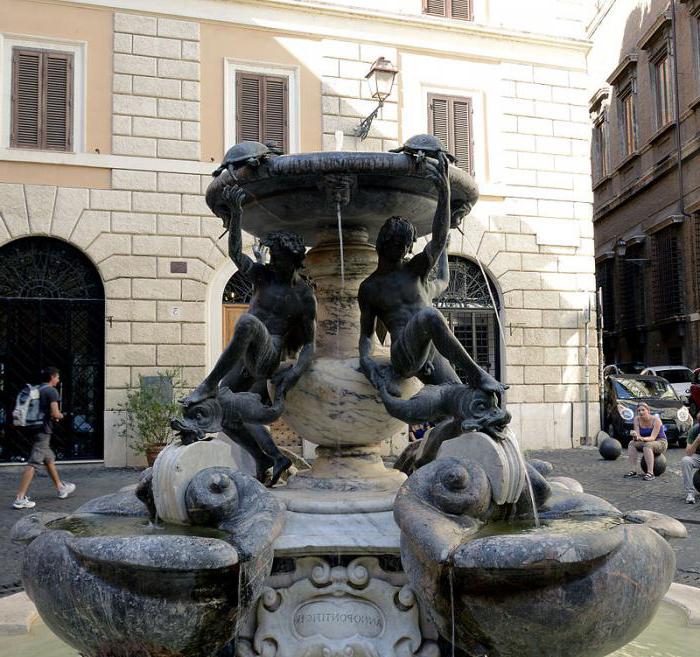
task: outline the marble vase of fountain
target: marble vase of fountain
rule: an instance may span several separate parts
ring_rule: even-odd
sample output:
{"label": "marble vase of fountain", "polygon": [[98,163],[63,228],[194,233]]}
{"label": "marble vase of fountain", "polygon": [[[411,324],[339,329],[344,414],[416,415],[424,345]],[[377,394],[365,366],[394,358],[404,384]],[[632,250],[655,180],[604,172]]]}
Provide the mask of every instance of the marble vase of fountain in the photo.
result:
{"label": "marble vase of fountain", "polygon": [[[358,287],[378,265],[373,244],[386,217],[399,214],[413,223],[419,236],[434,231],[440,196],[425,167],[440,154],[414,148],[395,153],[318,153],[278,156],[259,145],[235,151],[217,171],[206,198],[215,215],[225,216],[237,202],[241,227],[258,238],[277,230],[294,231],[308,248],[305,267],[316,294],[315,351],[294,384],[277,395],[284,378],[268,377],[269,402],[261,392],[223,390],[190,404],[180,425],[182,437],[162,453],[136,489],[96,499],[66,518],[35,513],[16,524],[13,537],[28,544],[23,577],[28,592],[50,629],[89,657],[446,657],[460,650],[473,657],[601,657],[632,639],[649,621],[672,580],[675,558],[665,539],[684,534],[671,519],[637,515],[633,522],[603,500],[576,490],[575,482],[550,480],[545,466],[524,462],[496,395],[455,383],[424,386],[416,377],[399,379],[391,395],[369,382],[358,361]],[[234,440],[265,439],[263,424],[279,415],[306,440],[318,446],[311,469],[291,475],[285,484],[267,488],[239,470],[227,438],[203,439],[221,430]],[[400,459],[404,472],[384,466],[380,446],[405,424],[407,416],[438,421],[432,438]],[[479,196],[473,180],[457,167],[449,166],[450,207],[468,211]],[[374,353],[381,366],[389,366],[390,351],[382,346]]]}

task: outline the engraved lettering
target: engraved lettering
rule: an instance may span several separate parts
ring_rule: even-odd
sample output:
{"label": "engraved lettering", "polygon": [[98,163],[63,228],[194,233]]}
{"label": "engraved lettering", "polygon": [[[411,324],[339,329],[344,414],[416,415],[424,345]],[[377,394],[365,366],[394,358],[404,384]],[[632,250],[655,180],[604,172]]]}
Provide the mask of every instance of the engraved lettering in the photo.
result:
{"label": "engraved lettering", "polygon": [[319,635],[329,639],[346,639],[357,635],[370,638],[379,636],[383,630],[385,621],[380,609],[368,601],[356,599],[347,599],[340,600],[328,598],[320,598],[301,605],[293,615],[293,626],[296,633],[304,638]]}

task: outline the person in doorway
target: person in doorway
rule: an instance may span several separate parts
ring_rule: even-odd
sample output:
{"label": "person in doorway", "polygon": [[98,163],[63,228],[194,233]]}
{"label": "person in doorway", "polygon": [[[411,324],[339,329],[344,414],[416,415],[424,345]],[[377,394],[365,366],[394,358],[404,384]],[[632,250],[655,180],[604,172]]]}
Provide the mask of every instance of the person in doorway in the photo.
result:
{"label": "person in doorway", "polygon": [[26,496],[35,473],[44,464],[57,490],[59,498],[64,499],[74,492],[76,488],[75,484],[62,481],[55,466],[55,455],[50,446],[54,423],[59,421],[64,417],[59,408],[59,395],[56,389],[60,379],[60,371],[54,367],[47,367],[42,372],[42,384],[40,388],[39,406],[43,417],[43,422],[35,433],[33,446],[30,457],[21,479],[19,488],[12,506],[16,509],[27,509],[35,507],[35,503]]}
{"label": "person in doorway", "polygon": [[681,460],[681,467],[684,487],[686,495],[685,502],[688,504],[695,504],[696,500],[696,493],[693,481],[694,475],[696,470],[700,470],[700,412],[696,417],[696,422],[689,431],[687,438],[686,454]]}
{"label": "person in doorway", "polygon": [[643,476],[644,480],[654,480],[653,469],[654,457],[667,451],[668,443],[663,424],[660,418],[651,414],[649,406],[644,402],[637,405],[637,411],[630,434],[632,438],[628,445],[628,459],[632,469],[624,477],[637,477],[637,453],[642,451],[646,466],[646,472]]}

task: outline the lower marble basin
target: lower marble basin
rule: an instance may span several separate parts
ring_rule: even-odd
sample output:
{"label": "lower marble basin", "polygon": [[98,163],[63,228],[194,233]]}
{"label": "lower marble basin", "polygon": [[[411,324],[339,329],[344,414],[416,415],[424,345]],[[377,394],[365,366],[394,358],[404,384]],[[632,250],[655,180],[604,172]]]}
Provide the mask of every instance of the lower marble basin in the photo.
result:
{"label": "lower marble basin", "polygon": [[[616,510],[609,517],[583,518],[579,507],[576,519],[549,521],[538,528],[523,529],[502,523],[489,524],[488,512],[482,504],[477,514],[455,512],[454,499],[449,513],[445,511],[446,488],[456,497],[475,499],[472,471],[455,487],[455,473],[468,464],[452,459],[442,459],[413,473],[399,492],[394,513],[401,530],[401,554],[403,566],[423,606],[443,636],[472,655],[495,657],[603,657],[632,640],[652,619],[673,578],[675,559],[672,549],[658,533],[644,525],[625,524]],[[443,494],[435,496],[442,486]]]}
{"label": "lower marble basin", "polygon": [[207,657],[217,654],[232,638],[255,604],[272,567],[273,543],[283,527],[282,506],[253,478],[225,467],[204,469],[194,476],[188,490],[188,510],[203,522],[200,526],[154,525],[149,523],[145,506],[130,491],[94,499],[71,516],[57,519],[56,514],[35,514],[20,521],[13,530],[13,539],[28,543],[22,569],[23,585],[45,623],[55,634],[87,657]]}

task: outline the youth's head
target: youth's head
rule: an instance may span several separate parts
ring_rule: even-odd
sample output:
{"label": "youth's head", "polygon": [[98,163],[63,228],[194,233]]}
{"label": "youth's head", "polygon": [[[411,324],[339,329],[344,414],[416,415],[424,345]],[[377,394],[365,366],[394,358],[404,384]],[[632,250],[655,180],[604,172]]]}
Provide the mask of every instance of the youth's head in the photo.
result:
{"label": "youth's head", "polygon": [[42,383],[46,383],[50,385],[55,386],[59,383],[60,377],[60,371],[55,367],[49,366],[42,369],[41,375],[41,379]]}
{"label": "youth's head", "polygon": [[270,258],[270,262],[273,267],[284,267],[286,263],[294,270],[301,269],[305,255],[305,246],[301,237],[294,232],[282,230],[268,232],[261,240],[261,245],[269,248]]}
{"label": "youth's head", "polygon": [[393,260],[401,260],[412,250],[412,246],[416,239],[416,230],[412,223],[398,216],[392,216],[384,222],[381,228],[376,241],[376,251],[380,256]]}
{"label": "youth's head", "polygon": [[651,416],[650,406],[645,402],[640,402],[637,406],[637,416],[641,419],[646,419]]}

